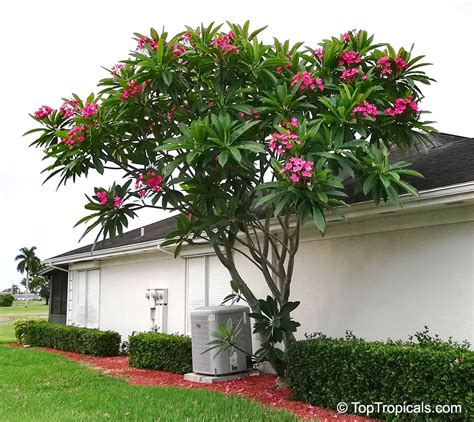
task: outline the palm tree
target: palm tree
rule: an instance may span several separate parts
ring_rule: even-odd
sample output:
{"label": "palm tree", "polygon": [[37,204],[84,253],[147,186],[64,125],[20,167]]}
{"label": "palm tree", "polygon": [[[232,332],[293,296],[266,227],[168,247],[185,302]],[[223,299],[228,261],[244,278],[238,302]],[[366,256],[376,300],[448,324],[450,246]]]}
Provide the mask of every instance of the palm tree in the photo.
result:
{"label": "palm tree", "polygon": [[[32,246],[31,248],[24,247],[20,249],[20,254],[15,257],[15,261],[18,261],[17,267],[17,271],[22,274],[26,272],[26,292],[28,295],[28,283],[31,276],[36,276],[41,267],[41,263],[40,259],[36,255],[36,246]],[[26,302],[26,306],[28,306],[28,302]]]}

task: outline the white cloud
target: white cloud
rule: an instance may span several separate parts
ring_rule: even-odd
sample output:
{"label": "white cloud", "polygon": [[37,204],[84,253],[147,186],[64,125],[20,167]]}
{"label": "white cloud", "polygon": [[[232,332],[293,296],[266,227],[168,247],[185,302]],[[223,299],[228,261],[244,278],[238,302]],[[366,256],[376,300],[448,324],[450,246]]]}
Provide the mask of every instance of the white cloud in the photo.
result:
{"label": "white cloud", "polygon": [[[238,23],[250,18],[254,27],[269,25],[265,36],[304,42],[308,45],[315,45],[324,37],[339,34],[353,28],[363,28],[375,34],[377,40],[408,47],[414,42],[416,53],[427,55],[427,60],[435,64],[430,71],[438,83],[426,89],[424,108],[430,110],[439,130],[460,135],[472,136],[470,97],[464,86],[471,76],[470,57],[472,49],[472,2],[463,1],[343,1],[331,2],[301,1],[297,2],[241,1],[236,2],[198,1],[161,2],[155,1],[86,1],[71,3],[44,0],[40,2],[22,1],[4,3],[0,18],[1,61],[0,72],[1,89],[0,114],[2,132],[0,165],[1,206],[0,289],[19,279],[13,259],[20,247],[36,245],[40,256],[44,258],[75,248],[82,229],[72,229],[73,224],[83,215],[84,193],[91,192],[93,186],[108,185],[115,175],[102,179],[96,176],[62,188],[56,192],[54,182],[43,185],[41,152],[26,147],[33,138],[24,139],[20,135],[34,125],[28,114],[43,104],[58,106],[61,98],[72,92],[85,95],[94,90],[96,82],[105,75],[100,66],[110,66],[127,55],[128,50],[134,47],[132,32],[145,32],[152,26],[159,29],[164,25],[170,33],[182,30],[184,25],[196,26],[202,22],[231,20]],[[163,214],[147,212],[133,227],[158,220]]]}

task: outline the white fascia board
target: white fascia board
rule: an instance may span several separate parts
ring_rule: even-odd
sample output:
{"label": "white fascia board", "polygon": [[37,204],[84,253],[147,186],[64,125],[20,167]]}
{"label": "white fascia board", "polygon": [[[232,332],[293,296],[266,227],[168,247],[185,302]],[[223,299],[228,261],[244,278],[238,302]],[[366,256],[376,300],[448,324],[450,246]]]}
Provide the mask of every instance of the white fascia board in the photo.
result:
{"label": "white fascia board", "polygon": [[150,252],[157,251],[157,246],[164,240],[157,240],[111,248],[89,252],[54,258],[43,261],[46,265],[51,264],[55,265],[66,264],[83,261],[95,260],[107,257],[119,256],[128,254],[139,253],[150,251]]}
{"label": "white fascia board", "polygon": [[[457,202],[474,201],[474,181],[422,191],[420,191],[420,199],[408,194],[400,196],[402,204],[402,208],[396,205],[390,203],[374,206],[373,201],[366,201],[353,204],[347,207],[340,207],[341,212],[345,220],[361,217],[369,217],[391,212],[406,210],[424,210],[428,207],[432,207]],[[165,239],[157,239],[157,240],[101,250],[45,260],[43,263],[57,265],[113,257],[117,256],[147,252],[152,252],[167,253],[168,251],[159,247]],[[342,220],[340,216],[334,215],[327,215],[327,222]],[[279,226],[271,224],[271,229],[278,230]],[[197,241],[196,243],[208,243],[203,240],[202,242]]]}
{"label": "white fascia board", "polygon": [[[367,216],[411,209],[422,209],[422,208],[459,202],[474,201],[474,182],[470,182],[461,184],[421,191],[419,199],[409,194],[400,195],[402,207],[396,205],[391,203],[382,203],[375,207],[372,201],[366,201],[340,208],[345,218],[353,218],[363,216]],[[339,220],[339,217],[332,215],[326,219],[329,221]]]}

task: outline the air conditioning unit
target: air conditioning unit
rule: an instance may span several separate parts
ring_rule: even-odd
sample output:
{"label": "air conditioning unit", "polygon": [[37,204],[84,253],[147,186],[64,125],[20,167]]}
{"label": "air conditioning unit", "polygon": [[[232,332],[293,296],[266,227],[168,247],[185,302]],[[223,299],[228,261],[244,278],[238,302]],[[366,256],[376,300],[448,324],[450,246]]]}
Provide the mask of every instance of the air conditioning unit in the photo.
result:
{"label": "air conditioning unit", "polygon": [[[230,306],[213,306],[201,307],[191,312],[192,359],[193,367],[193,372],[198,374],[219,376],[252,370],[252,365],[251,357],[252,349],[251,322],[248,314],[250,311],[247,306],[237,305]],[[215,339],[210,333],[218,331],[221,324],[227,325],[230,319],[234,327],[239,324],[240,333],[237,337],[237,341],[238,347],[248,353],[237,350],[221,352],[217,349],[205,352],[210,347],[209,342]]]}

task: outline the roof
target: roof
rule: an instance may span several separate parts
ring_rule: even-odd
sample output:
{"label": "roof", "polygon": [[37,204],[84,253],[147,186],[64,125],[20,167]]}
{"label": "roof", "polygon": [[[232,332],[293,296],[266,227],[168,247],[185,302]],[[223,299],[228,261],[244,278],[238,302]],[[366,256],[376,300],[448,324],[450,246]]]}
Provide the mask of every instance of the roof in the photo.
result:
{"label": "roof", "polygon": [[414,185],[419,191],[432,189],[472,181],[474,180],[474,138],[470,138],[442,133],[439,133],[432,136],[433,140],[433,146],[418,151],[413,148],[404,155],[398,151],[391,154],[392,162],[401,161],[408,161],[412,163],[411,169],[415,170],[424,175],[424,179],[420,178],[407,177],[407,181]]}
{"label": "roof", "polygon": [[[94,251],[104,250],[123,246],[127,246],[162,239],[166,236],[166,234],[176,228],[176,215],[163,220],[126,232],[120,237],[97,242]],[[52,259],[84,253],[91,252],[93,244],[84,246],[50,258]],[[143,228],[143,237],[141,234]]]}
{"label": "roof", "polygon": [[[423,174],[425,179],[409,177],[405,179],[420,191],[428,190],[473,181],[474,177],[474,138],[470,138],[442,133],[433,134],[433,145],[417,150],[413,148],[403,153],[399,151],[394,151],[391,156],[392,162],[403,161],[408,161],[412,163],[410,168]],[[120,237],[97,242],[94,251],[105,250],[124,246],[128,246],[163,239],[167,233],[176,228],[176,215],[125,233]],[[52,259],[91,252],[93,243],[85,246],[69,251],[51,258]],[[349,195],[347,202],[356,203],[366,199],[359,196]],[[141,234],[143,228],[143,237]]]}

